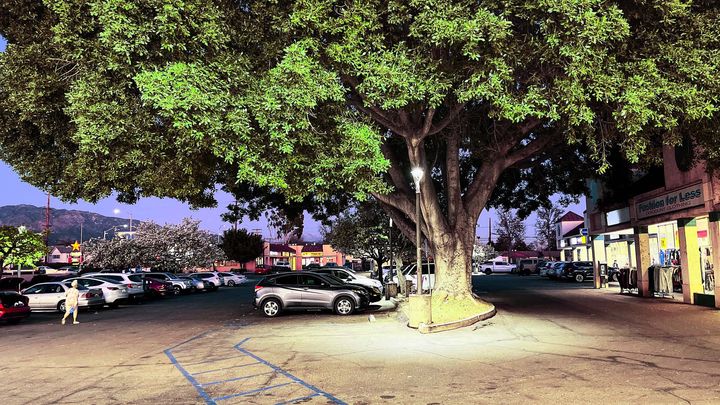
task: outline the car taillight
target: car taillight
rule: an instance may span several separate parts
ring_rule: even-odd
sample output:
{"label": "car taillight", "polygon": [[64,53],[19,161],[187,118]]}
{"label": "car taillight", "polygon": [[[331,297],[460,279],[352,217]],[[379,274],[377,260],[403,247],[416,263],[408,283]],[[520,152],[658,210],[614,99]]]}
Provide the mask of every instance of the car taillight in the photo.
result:
{"label": "car taillight", "polygon": [[262,289],[264,287],[262,286],[256,285],[254,288],[255,292],[256,292]]}
{"label": "car taillight", "polygon": [[83,293],[81,296],[81,298],[90,298],[92,297],[92,293]]}
{"label": "car taillight", "polygon": [[129,288],[133,288],[134,286],[134,284],[130,283],[125,285]]}

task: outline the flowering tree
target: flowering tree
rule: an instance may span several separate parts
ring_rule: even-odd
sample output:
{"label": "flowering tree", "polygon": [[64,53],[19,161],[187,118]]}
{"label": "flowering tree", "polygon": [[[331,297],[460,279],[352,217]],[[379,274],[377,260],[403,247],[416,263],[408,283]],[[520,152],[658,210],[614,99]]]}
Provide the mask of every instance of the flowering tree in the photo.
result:
{"label": "flowering tree", "polygon": [[150,222],[144,222],[139,225],[132,239],[116,238],[108,241],[98,240],[92,240],[86,244],[85,251],[88,258],[87,263],[97,267],[107,267],[119,269],[141,266],[153,268],[157,270],[174,272],[187,271],[199,267],[208,267],[215,261],[224,257],[222,250],[216,245],[213,235],[199,228],[199,222],[186,218],[180,224],[174,225],[170,224],[160,225]]}

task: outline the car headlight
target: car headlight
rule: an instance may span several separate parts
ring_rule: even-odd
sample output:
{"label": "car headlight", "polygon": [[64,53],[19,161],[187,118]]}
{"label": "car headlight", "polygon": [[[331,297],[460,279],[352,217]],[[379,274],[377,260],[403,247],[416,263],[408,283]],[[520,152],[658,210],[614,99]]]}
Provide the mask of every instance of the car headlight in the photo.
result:
{"label": "car headlight", "polygon": [[380,289],[376,287],[373,287],[373,292],[377,293],[381,293]]}

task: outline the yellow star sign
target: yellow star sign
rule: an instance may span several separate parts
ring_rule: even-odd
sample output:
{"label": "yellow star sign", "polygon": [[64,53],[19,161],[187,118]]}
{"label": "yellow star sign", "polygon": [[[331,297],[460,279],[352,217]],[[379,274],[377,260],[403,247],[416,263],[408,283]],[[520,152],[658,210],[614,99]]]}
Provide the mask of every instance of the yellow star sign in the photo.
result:
{"label": "yellow star sign", "polygon": [[78,241],[76,241],[71,245],[73,250],[74,251],[79,251],[81,246],[79,242],[78,244]]}

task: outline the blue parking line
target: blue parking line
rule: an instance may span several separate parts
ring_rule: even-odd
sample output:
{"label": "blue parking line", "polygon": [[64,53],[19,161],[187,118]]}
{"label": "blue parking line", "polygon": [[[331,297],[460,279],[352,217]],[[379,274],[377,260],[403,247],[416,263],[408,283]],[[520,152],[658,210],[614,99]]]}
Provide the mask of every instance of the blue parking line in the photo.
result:
{"label": "blue parking line", "polygon": [[235,366],[227,367],[211,370],[201,371],[203,372],[192,373],[193,377],[195,375],[199,375],[213,372],[237,368],[248,366],[257,364],[260,362],[253,362],[255,363],[251,363]]}
{"label": "blue parking line", "polygon": [[201,386],[198,382],[185,368],[181,366],[177,360],[171,352],[171,348],[164,351],[169,358],[172,363],[182,374],[193,386],[208,405],[215,405],[216,403]]}
{"label": "blue parking line", "polygon": [[304,400],[312,398],[316,396],[319,396],[320,394],[316,392],[314,394],[302,397],[295,398],[290,400],[276,403],[275,405],[278,405],[291,404],[295,402]]}
{"label": "blue parking line", "polygon": [[289,383],[284,383],[252,390],[239,393],[235,394],[228,395],[221,397],[213,398],[213,400],[218,401],[225,400],[237,397],[242,396],[250,395],[255,393],[264,391],[284,386],[296,383],[294,382],[287,382]]}
{"label": "blue parking line", "polygon": [[297,383],[325,397],[336,404],[342,405],[346,405],[348,404],[326,392],[321,390],[314,386],[306,382],[285,371],[279,367],[268,362],[250,352],[240,346],[251,338],[246,338],[234,346],[235,349],[253,358],[259,362],[269,367]]}
{"label": "blue parking line", "polygon": [[204,387],[207,386],[220,384],[230,382],[246,379],[258,376],[266,375],[274,373],[274,371],[270,371],[270,372],[261,373],[252,375],[234,378],[224,380],[205,383],[199,385]]}

